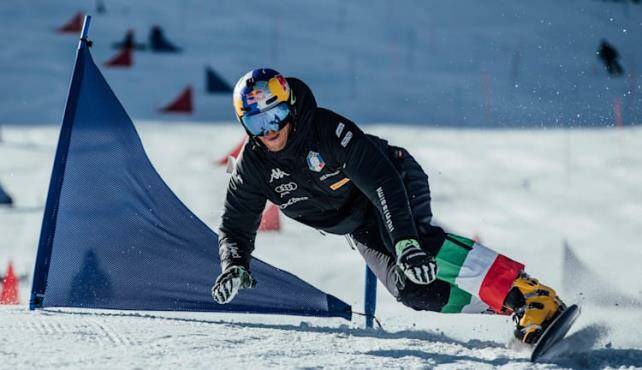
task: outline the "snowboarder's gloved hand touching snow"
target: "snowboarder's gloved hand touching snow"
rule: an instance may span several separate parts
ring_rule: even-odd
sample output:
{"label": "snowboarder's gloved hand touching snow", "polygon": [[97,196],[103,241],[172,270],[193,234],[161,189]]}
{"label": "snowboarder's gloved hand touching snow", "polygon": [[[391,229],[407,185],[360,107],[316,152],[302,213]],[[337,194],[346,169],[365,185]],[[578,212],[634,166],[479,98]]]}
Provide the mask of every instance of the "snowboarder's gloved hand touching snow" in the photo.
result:
{"label": "snowboarder's gloved hand touching snow", "polygon": [[256,285],[256,280],[251,275],[248,270],[241,266],[230,266],[218,277],[212,289],[212,296],[215,301],[220,304],[225,304],[230,302],[236,295],[240,289],[254,288]]}
{"label": "snowboarder's gloved hand touching snow", "polygon": [[437,265],[434,257],[428,254],[421,249],[417,240],[413,239],[406,239],[397,242],[395,246],[397,258],[396,262],[399,272],[415,284],[427,285],[434,281],[437,275]]}

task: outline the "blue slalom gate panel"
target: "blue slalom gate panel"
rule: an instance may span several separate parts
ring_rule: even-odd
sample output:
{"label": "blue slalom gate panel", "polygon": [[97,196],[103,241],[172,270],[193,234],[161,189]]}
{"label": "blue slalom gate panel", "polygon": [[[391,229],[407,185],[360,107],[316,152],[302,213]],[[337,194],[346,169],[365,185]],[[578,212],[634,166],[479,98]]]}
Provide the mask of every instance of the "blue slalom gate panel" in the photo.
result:
{"label": "blue slalom gate panel", "polygon": [[12,205],[13,203],[13,199],[9,196],[8,192],[7,194],[0,183],[0,205]]}
{"label": "blue slalom gate panel", "polygon": [[214,94],[217,93],[219,94],[232,93],[233,90],[231,86],[210,67],[206,67],[206,92]]}
{"label": "blue slalom gate panel", "polygon": [[49,307],[75,307],[131,310],[180,311],[226,311],[351,318],[351,306],[317,289],[291,274],[255,259],[251,263],[251,269],[258,282],[257,289],[241,291],[231,304],[219,305],[211,299],[210,288],[220,272],[217,235],[203,223],[174,195],[155,170],[146,155],[133,124],[93,61],[84,37],[79,47],[55,160],[44,217],[34,275],[30,308]]}

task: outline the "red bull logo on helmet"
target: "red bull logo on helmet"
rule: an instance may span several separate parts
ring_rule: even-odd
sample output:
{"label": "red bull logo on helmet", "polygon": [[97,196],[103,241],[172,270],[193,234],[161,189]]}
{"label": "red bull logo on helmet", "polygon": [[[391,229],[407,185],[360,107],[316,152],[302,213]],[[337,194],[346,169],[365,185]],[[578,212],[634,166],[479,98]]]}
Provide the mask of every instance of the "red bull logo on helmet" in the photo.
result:
{"label": "red bull logo on helmet", "polygon": [[257,90],[250,91],[246,96],[246,103],[249,107],[249,105],[257,104],[262,100],[263,100],[265,95],[263,91],[264,90],[260,90],[256,89]]}
{"label": "red bull logo on helmet", "polygon": [[249,72],[240,79],[234,89],[233,100],[234,105],[237,116],[240,118],[246,115],[251,115],[266,111],[283,102],[288,102],[290,95],[290,88],[285,77],[273,70],[269,69],[258,69]]}

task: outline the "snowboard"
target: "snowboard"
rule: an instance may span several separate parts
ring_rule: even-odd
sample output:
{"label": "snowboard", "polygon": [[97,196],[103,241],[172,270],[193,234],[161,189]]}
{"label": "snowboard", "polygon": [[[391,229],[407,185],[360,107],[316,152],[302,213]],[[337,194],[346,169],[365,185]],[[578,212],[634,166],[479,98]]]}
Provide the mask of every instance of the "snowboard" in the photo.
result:
{"label": "snowboard", "polygon": [[582,311],[577,305],[574,304],[570,306],[556,318],[544,332],[536,344],[535,344],[530,358],[531,362],[536,362],[551,349],[557,345],[566,335]]}

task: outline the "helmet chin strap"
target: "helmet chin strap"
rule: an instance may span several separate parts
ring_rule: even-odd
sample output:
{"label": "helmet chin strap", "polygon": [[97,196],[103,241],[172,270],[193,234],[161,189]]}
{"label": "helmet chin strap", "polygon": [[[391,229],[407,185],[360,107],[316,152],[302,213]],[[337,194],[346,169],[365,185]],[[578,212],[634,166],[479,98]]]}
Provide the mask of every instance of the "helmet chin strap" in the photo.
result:
{"label": "helmet chin strap", "polygon": [[253,144],[253,147],[257,147],[265,149],[267,149],[267,147],[259,140],[257,136],[252,135],[246,128],[245,130],[248,135],[250,139]]}

